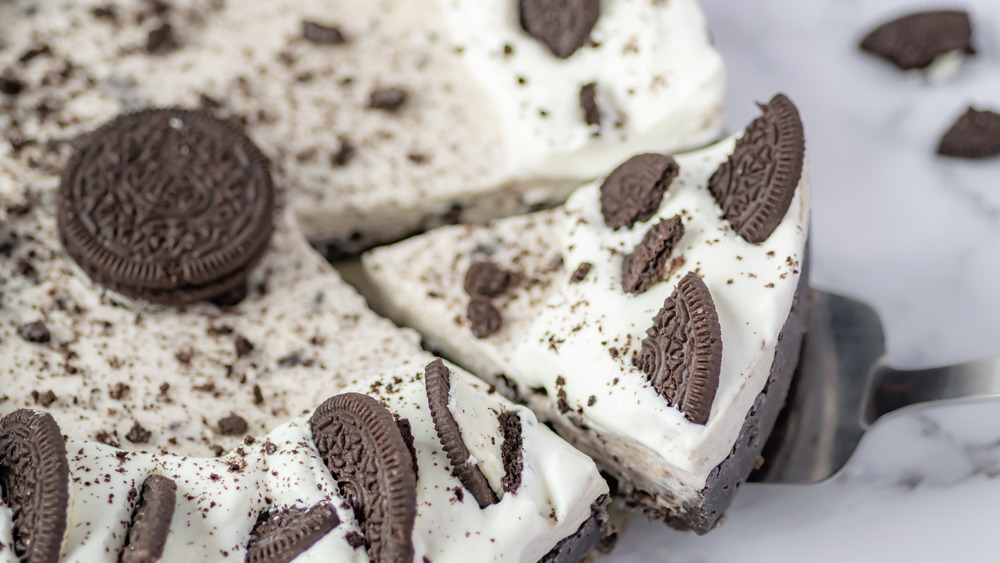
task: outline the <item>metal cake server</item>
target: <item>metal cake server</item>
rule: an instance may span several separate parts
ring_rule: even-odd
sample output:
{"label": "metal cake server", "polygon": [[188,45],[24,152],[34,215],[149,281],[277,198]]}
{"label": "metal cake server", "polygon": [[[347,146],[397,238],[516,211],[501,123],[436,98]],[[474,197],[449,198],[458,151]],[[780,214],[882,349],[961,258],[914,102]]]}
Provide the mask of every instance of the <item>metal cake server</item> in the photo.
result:
{"label": "metal cake server", "polygon": [[1000,396],[1000,357],[913,371],[897,370],[886,364],[884,332],[876,312],[864,303],[835,294],[813,291],[809,324],[798,370],[789,392],[787,403],[764,449],[765,463],[749,480],[758,482],[795,484],[816,483],[830,478],[845,466],[866,431],[880,418],[905,407]]}

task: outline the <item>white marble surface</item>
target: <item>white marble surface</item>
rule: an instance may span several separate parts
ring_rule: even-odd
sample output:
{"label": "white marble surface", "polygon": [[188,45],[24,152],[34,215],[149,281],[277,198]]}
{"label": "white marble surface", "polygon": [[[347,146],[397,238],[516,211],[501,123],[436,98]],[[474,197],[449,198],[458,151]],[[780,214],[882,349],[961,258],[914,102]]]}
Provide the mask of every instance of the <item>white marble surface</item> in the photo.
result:
{"label": "white marble surface", "polygon": [[[973,17],[975,44],[979,52],[949,85],[933,86],[857,49],[858,40],[876,24],[912,11],[955,6],[951,4],[897,0],[702,0],[729,71],[728,104],[732,128],[754,116],[753,100],[766,100],[774,91],[786,91],[800,107],[806,127],[814,191],[814,286],[845,293],[873,304],[884,320],[891,363],[900,367],[920,367],[1000,354],[1000,158],[976,162],[943,159],[934,155],[938,138],[970,104],[1000,112],[1000,1],[964,0]],[[889,417],[872,428],[845,472],[830,482],[811,486],[747,485],[737,498],[723,526],[705,536],[668,531],[661,525],[636,522],[609,561],[695,563],[735,561],[799,562],[1000,561],[995,539],[1000,503],[1000,400],[928,409]]]}

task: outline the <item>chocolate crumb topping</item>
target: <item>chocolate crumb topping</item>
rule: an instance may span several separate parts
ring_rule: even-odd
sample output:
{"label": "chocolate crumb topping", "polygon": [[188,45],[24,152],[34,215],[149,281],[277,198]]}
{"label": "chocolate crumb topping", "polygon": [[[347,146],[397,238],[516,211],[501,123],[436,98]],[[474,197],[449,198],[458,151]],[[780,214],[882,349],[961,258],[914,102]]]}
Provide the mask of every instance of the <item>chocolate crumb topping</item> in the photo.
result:
{"label": "chocolate crumb topping", "polygon": [[599,108],[597,104],[596,96],[597,92],[596,87],[596,83],[590,83],[583,86],[580,91],[579,98],[581,108],[584,114],[584,120],[587,125],[594,126],[600,126],[601,122],[601,116]]}
{"label": "chocolate crumb topping", "polygon": [[502,325],[502,318],[499,310],[488,301],[481,298],[472,298],[467,308],[467,317],[471,324],[471,330],[476,337],[481,339],[486,338],[499,331]]}
{"label": "chocolate crumb topping", "polygon": [[486,261],[479,261],[472,264],[468,269],[464,278],[464,290],[469,296],[488,298],[499,296],[507,289],[510,279],[510,274],[492,262]]}
{"label": "chocolate crumb topping", "polygon": [[868,34],[859,45],[862,50],[884,58],[904,70],[923,68],[930,66],[938,56],[951,51],[961,51],[972,56],[976,52],[971,43],[972,26],[968,13],[960,10],[943,10],[917,13],[904,16],[883,24]]}
{"label": "chocolate crumb topping", "polygon": [[678,408],[688,420],[698,424],[707,423],[718,385],[722,355],[721,330],[714,301],[708,288],[697,274],[690,272],[680,282],[653,321],[653,326],[646,331],[647,337],[642,341],[640,353],[633,363],[647,375],[652,385],[669,404]]}
{"label": "chocolate crumb topping", "polygon": [[1000,114],[988,110],[980,111],[970,108],[953,124],[940,140],[937,151],[939,155],[970,159],[980,159],[1000,155]]}
{"label": "chocolate crumb topping", "polygon": [[379,89],[374,91],[370,94],[369,103],[370,108],[394,112],[398,110],[404,105],[407,100],[407,92],[399,88],[389,88],[385,89]]}
{"label": "chocolate crumb topping", "polygon": [[648,231],[641,242],[623,261],[623,288],[626,293],[642,294],[655,284],[664,280],[678,267],[683,263],[683,259],[669,260],[674,248],[683,236],[685,231],[680,214],[668,219],[661,220]]}
{"label": "chocolate crumb topping", "polygon": [[638,222],[644,222],[653,217],[660,206],[665,192],[679,172],[679,167],[672,157],[656,154],[642,154],[630,158],[611,173],[601,186],[601,212],[607,226],[615,230],[632,227]]}
{"label": "chocolate crumb topping", "polygon": [[527,33],[547,46],[555,56],[565,59],[571,56],[588,42],[590,34],[600,15],[600,0],[519,0],[519,14],[521,26]]}
{"label": "chocolate crumb topping", "polygon": [[305,40],[311,43],[319,45],[339,45],[345,43],[346,39],[341,30],[336,27],[323,25],[312,21],[302,21],[302,35]]}

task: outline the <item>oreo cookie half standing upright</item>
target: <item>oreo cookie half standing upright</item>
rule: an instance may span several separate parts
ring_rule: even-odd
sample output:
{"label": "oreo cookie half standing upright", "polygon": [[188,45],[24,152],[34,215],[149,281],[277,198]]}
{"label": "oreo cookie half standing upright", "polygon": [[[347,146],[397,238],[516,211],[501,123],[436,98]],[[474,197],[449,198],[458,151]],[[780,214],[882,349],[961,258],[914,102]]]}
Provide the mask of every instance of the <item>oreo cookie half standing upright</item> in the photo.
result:
{"label": "oreo cookie half standing upright", "polygon": [[144,480],[141,491],[126,538],[124,550],[120,559],[121,563],[147,563],[159,560],[162,556],[176,505],[176,484],[172,479],[159,475],[150,475]]}
{"label": "oreo cookie half standing upright", "polygon": [[66,251],[94,281],[133,298],[176,305],[211,299],[233,290],[244,283],[250,268],[263,253],[273,230],[274,190],[267,160],[247,137],[226,123],[202,113],[176,109],[149,110],[121,116],[92,133],[64,169],[59,190],[58,219],[59,233]]}

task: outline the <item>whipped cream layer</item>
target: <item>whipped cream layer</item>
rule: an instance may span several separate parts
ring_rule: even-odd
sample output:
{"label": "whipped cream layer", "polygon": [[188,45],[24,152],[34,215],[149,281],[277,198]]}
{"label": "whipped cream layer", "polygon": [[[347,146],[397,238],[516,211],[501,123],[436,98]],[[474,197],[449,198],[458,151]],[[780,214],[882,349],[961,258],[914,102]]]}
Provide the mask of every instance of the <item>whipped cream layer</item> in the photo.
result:
{"label": "whipped cream layer", "polygon": [[[631,228],[613,231],[605,225],[600,210],[600,181],[579,188],[563,207],[533,215],[497,221],[485,227],[459,226],[443,229],[368,253],[363,260],[382,307],[391,315],[419,329],[432,344],[479,375],[509,386],[545,419],[553,421],[561,433],[625,481],[626,486],[646,493],[656,505],[681,511],[705,485],[709,472],[729,455],[750,407],[767,382],[777,340],[791,309],[807,241],[809,214],[808,177],[803,173],[788,211],[777,229],[761,244],[749,244],[734,232],[707,188],[708,178],[733,150],[735,137],[703,150],[676,156],[681,172],[668,189],[656,216]],[[723,353],[719,386],[707,425],[694,424],[667,403],[632,362],[652,321],[681,278],[689,271],[697,271],[713,295],[722,331]],[[666,280],[637,296],[622,291],[622,262],[654,223],[680,214],[686,230],[671,256],[681,256],[685,263]],[[494,301],[504,322],[499,332],[482,340],[473,337],[464,313],[468,302],[461,282],[470,264],[485,258],[514,273],[517,285]],[[594,265],[582,282],[570,282],[570,277],[583,261]]]}
{"label": "whipped cream layer", "polygon": [[[451,35],[467,67],[487,93],[499,113],[510,172],[517,177],[540,177],[585,180],[599,176],[629,155],[639,152],[673,152],[700,147],[717,140],[723,133],[725,73],[722,59],[711,43],[706,20],[696,0],[601,0],[599,18],[590,35],[591,41],[566,59],[557,58],[542,42],[531,36],[521,27],[518,0],[441,0]],[[582,86],[596,83],[596,99],[601,125],[586,124],[579,97]]]}
{"label": "whipped cream layer", "polygon": [[[125,452],[91,442],[69,439],[66,444],[70,466],[70,501],[67,531],[62,550],[62,561],[118,561],[136,499],[130,496],[151,473],[173,478],[177,486],[177,501],[162,561],[195,561],[244,560],[251,531],[260,513],[292,507],[305,508],[328,501],[336,508],[341,523],[295,560],[304,561],[368,562],[365,548],[352,548],[346,536],[362,532],[313,443],[307,417],[298,417],[274,429],[269,435],[241,446],[220,458],[192,458],[142,452]],[[498,457],[502,443],[493,421],[500,412],[516,410],[523,428],[523,470],[520,488],[483,510],[470,494],[457,494],[463,485],[452,474],[430,417],[419,363],[412,362],[345,389],[372,394],[412,426],[417,462],[417,513],[413,535],[416,560],[468,562],[469,552],[484,561],[537,561],[565,537],[573,534],[592,513],[591,505],[608,490],[592,461],[542,426],[528,409],[513,405],[468,374],[452,366],[452,386],[467,411],[478,413],[478,418],[457,417],[466,444],[479,444],[480,455]],[[10,540],[10,511],[0,514],[0,532]],[[482,468],[488,475],[493,471],[488,464]]]}
{"label": "whipped cream layer", "polygon": [[[493,91],[493,84],[476,79],[479,47],[458,52],[448,37],[448,21],[472,19],[477,28],[493,29],[497,5],[448,5],[435,0],[386,0],[331,3],[320,0],[213,2],[178,0],[160,4],[136,0],[119,1],[109,13],[103,0],[38,0],[0,5],[0,75],[17,81],[24,87],[17,95],[0,95],[0,133],[5,138],[0,158],[38,165],[56,173],[65,161],[64,144],[123,112],[154,106],[201,107],[216,115],[240,121],[274,165],[276,175],[307,239],[336,245],[338,251],[353,252],[452,220],[475,220],[519,212],[541,202],[562,201],[574,185],[598,172],[561,164],[548,172],[508,152],[550,128],[560,148],[538,155],[556,164],[567,149],[588,160],[609,151],[616,160],[622,147],[668,150],[707,143],[721,131],[721,82],[705,89],[701,75],[680,68],[705,68],[705,74],[722,73],[718,55],[707,46],[703,21],[689,0],[655,8],[656,25],[631,15],[619,16],[621,2],[608,2],[607,19],[595,32],[609,47],[593,51],[593,62],[555,61],[549,53],[534,52],[531,38],[519,37],[516,72],[531,72],[531,90]],[[626,126],[593,138],[577,114],[579,82],[613,58],[624,75],[604,78],[599,96],[605,106],[629,112]],[[552,124],[529,117],[511,119],[509,107],[525,96],[539,95],[551,86],[561,94],[551,101]],[[303,39],[304,20],[338,28],[346,42],[321,46]],[[371,93],[392,87],[405,91],[406,99],[397,110],[369,108]],[[174,47],[149,54],[150,36],[166,26]],[[633,41],[643,49],[635,56],[619,55],[620,47]],[[653,56],[667,60],[665,69],[650,63]],[[666,139],[649,135],[651,131],[671,131]],[[515,82],[508,69],[499,73]]]}

